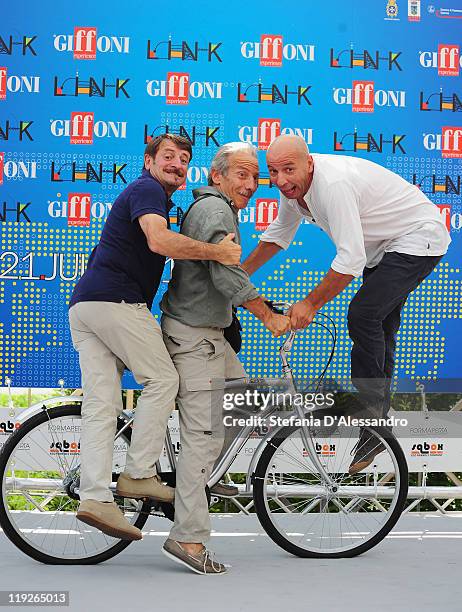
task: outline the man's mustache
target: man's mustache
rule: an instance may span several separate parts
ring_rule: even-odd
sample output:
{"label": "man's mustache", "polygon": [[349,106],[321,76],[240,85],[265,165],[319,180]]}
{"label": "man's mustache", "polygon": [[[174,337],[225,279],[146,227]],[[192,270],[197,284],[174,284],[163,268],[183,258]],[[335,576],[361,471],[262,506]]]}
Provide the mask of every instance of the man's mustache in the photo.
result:
{"label": "man's mustache", "polygon": [[179,177],[181,178],[185,176],[185,174],[182,170],[176,169],[166,169],[165,171],[168,173],[175,174]]}

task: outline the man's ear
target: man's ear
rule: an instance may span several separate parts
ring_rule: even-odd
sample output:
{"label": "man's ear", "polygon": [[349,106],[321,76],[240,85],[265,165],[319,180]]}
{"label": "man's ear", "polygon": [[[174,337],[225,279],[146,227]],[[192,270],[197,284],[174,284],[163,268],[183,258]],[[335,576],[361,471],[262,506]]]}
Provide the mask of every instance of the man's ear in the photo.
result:
{"label": "man's ear", "polygon": [[211,171],[211,177],[214,184],[219,185],[220,185],[221,177],[221,173],[220,173],[214,168],[212,168]]}
{"label": "man's ear", "polygon": [[153,159],[149,154],[144,154],[144,168],[147,170],[149,170],[149,166]]}
{"label": "man's ear", "polygon": [[313,159],[311,155],[309,153],[308,155],[308,169],[310,174],[312,173],[314,165]]}

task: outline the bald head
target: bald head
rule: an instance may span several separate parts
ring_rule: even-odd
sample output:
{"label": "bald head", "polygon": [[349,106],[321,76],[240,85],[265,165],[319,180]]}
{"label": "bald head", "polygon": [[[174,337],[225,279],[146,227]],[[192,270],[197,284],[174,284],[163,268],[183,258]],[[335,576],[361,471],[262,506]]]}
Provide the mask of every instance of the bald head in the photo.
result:
{"label": "bald head", "polygon": [[266,159],[271,181],[288,199],[293,199],[301,201],[307,193],[312,181],[313,171],[313,161],[305,141],[300,136],[292,135],[281,135],[274,139],[268,149]]}
{"label": "bald head", "polygon": [[302,137],[295,135],[280,135],[273,140],[270,145],[267,152],[267,157],[280,154],[289,151],[298,153],[303,156],[307,156],[309,154],[309,150],[305,142]]}

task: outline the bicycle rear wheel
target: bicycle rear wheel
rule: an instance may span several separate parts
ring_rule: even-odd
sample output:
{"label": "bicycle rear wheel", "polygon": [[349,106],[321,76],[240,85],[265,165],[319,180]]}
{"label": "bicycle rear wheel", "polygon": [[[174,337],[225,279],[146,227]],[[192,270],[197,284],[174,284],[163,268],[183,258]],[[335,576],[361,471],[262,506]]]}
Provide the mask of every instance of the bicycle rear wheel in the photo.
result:
{"label": "bicycle rear wheel", "polygon": [[[26,554],[41,562],[49,564],[95,564],[111,558],[126,548],[132,542],[117,539],[104,534],[95,528],[78,521],[75,515],[79,501],[78,495],[72,491],[79,478],[81,413],[79,405],[66,405],[43,410],[26,421],[9,437],[0,454],[1,501],[0,508],[0,525],[9,539]],[[151,506],[149,502],[115,497],[117,503],[130,523],[141,529],[146,522]],[[130,428],[114,441],[113,480],[124,470],[126,453],[130,440]],[[118,429],[124,424],[120,420]]]}
{"label": "bicycle rear wheel", "polygon": [[383,449],[366,469],[354,475],[348,474],[353,452],[358,453],[359,428],[343,427],[332,434],[322,430],[310,432],[317,454],[334,483],[334,487],[328,487],[306,452],[301,437],[300,428],[288,427],[280,431],[269,441],[258,462],[253,478],[254,504],[260,523],[274,542],[290,553],[302,557],[329,558],[352,557],[365,552],[380,542],[390,531],[396,523],[403,510],[407,495],[408,483],[408,470],[403,452],[397,440],[386,428],[364,428],[372,441],[372,446],[382,443]]}

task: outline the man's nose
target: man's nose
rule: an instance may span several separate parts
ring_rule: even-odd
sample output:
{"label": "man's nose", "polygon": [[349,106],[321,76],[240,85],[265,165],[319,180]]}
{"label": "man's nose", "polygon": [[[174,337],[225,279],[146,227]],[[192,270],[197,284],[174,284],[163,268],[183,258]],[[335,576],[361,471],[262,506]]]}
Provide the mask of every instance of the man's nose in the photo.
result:
{"label": "man's nose", "polygon": [[174,157],[171,163],[174,167],[178,169],[178,168],[182,168],[183,166],[181,159],[178,157],[175,158]]}
{"label": "man's nose", "polygon": [[257,180],[253,178],[248,178],[245,182],[245,188],[253,193],[255,192],[258,186],[258,180]]}

